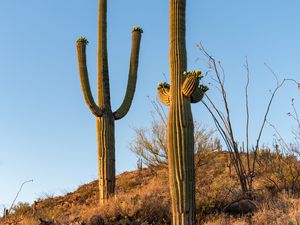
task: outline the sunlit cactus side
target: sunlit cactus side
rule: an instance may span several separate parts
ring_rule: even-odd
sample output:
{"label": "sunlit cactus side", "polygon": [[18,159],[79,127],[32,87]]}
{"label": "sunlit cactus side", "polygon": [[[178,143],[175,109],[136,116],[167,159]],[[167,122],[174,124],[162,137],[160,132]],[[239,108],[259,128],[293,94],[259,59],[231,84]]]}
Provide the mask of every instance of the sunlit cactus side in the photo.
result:
{"label": "sunlit cactus side", "polygon": [[158,86],[158,97],[161,102],[162,103],[167,106],[171,105],[170,104],[170,97],[169,93],[170,89],[170,85],[165,82],[161,83],[159,83]]}
{"label": "sunlit cactus side", "polygon": [[167,141],[168,157],[169,179],[169,184],[172,203],[172,225],[195,225],[195,180],[194,157],[194,127],[191,109],[191,103],[200,101],[207,90],[204,86],[199,86],[199,80],[201,77],[201,71],[187,72],[187,62],[185,36],[185,31],[186,27],[185,22],[186,0],[170,0],[170,54],[169,58],[170,62],[170,83],[167,95],[162,85],[158,89],[158,98],[164,103],[166,96],[170,99],[168,104],[169,108],[167,128]]}
{"label": "sunlit cactus side", "polygon": [[132,31],[132,44],[129,71],[126,93],[123,101],[120,107],[114,112],[113,112],[111,108],[109,84],[109,78],[107,52],[107,21],[106,17],[107,13],[107,0],[99,0],[98,17],[98,104],[95,103],[90,87],[86,62],[86,47],[89,41],[84,37],[79,38],[76,43],[77,48],[78,62],[80,81],[84,98],[90,110],[96,117],[96,126],[98,149],[98,163],[99,185],[99,200],[102,205],[115,191],[115,135],[114,126],[115,120],[118,120],[124,117],[128,112],[132,103],[133,98],[136,86],[137,73],[141,36],[143,30],[138,27],[134,27]]}
{"label": "sunlit cactus side", "polygon": [[182,88],[182,92],[185,96],[190,97],[195,91],[199,84],[199,80],[202,78],[201,71],[194,71],[192,72],[184,72],[184,75],[185,79]]}

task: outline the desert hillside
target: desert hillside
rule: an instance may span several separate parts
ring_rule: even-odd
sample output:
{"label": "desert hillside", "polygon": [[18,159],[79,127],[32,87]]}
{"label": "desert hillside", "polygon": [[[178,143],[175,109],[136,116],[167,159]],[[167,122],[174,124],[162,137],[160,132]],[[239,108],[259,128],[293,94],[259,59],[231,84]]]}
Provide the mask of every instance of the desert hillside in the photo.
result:
{"label": "desert hillside", "polygon": [[[137,224],[144,225],[151,224],[156,225],[171,224],[170,201],[168,186],[167,167],[162,166],[123,173],[117,177],[117,193],[107,204],[101,207],[98,206],[98,182],[94,181],[81,186],[75,191],[62,196],[39,199],[33,204],[19,203],[15,208],[13,213],[6,218],[1,220],[1,224],[26,225],[50,224],[55,225],[66,225],[119,224],[124,225]],[[224,152],[217,152],[207,151],[201,158],[196,169],[196,184],[197,224],[213,225],[222,224],[299,224],[300,220],[300,201],[297,196],[295,186],[300,183],[287,177],[276,178],[276,174],[271,175],[269,171],[265,170],[264,164],[260,164],[255,180],[255,195],[248,199],[241,200],[240,190],[238,181],[229,164],[228,154]],[[272,158],[275,154],[267,151],[260,154],[260,162],[268,155]],[[288,162],[289,158],[282,157],[281,162]],[[274,160],[273,169],[277,166]]]}

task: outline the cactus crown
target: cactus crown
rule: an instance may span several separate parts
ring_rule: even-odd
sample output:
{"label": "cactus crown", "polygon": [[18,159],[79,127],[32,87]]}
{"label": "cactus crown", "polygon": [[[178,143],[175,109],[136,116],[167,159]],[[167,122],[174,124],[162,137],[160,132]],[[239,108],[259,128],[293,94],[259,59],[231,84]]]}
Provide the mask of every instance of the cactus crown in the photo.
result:
{"label": "cactus crown", "polygon": [[196,71],[185,72],[182,74],[186,77],[190,77],[193,76],[197,78],[201,79],[203,76],[200,70],[194,70]]}
{"label": "cactus crown", "polygon": [[160,84],[159,82],[157,89],[166,88],[170,88],[170,85],[169,84],[165,82],[161,82]]}
{"label": "cactus crown", "polygon": [[75,42],[80,43],[82,43],[86,45],[89,43],[87,39],[88,38],[81,36],[83,37],[81,37]]}
{"label": "cactus crown", "polygon": [[137,32],[135,31],[142,33],[143,33],[143,29],[141,28],[142,27],[134,26],[132,30],[132,32]]}
{"label": "cactus crown", "polygon": [[209,90],[209,89],[206,85],[202,85],[202,84],[198,87],[202,90],[201,91],[205,92]]}

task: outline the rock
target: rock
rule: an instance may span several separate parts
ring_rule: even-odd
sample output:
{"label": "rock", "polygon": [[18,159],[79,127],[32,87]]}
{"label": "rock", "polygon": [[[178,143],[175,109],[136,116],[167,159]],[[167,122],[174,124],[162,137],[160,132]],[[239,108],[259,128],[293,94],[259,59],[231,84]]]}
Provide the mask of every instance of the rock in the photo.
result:
{"label": "rock", "polygon": [[225,212],[232,215],[242,215],[255,212],[257,209],[256,205],[249,199],[240,199],[242,200],[238,200],[231,203],[227,206],[225,207],[224,212]]}
{"label": "rock", "polygon": [[40,218],[39,221],[40,221],[39,225],[54,225],[56,224],[52,221],[47,221]]}

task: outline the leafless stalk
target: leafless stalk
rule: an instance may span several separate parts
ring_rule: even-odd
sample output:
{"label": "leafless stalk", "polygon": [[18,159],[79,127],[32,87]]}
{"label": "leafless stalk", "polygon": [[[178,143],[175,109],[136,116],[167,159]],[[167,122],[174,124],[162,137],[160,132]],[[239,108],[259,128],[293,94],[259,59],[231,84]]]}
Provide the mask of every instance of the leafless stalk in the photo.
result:
{"label": "leafless stalk", "polygon": [[250,162],[249,145],[249,122],[250,118],[249,111],[249,104],[248,102],[249,98],[248,93],[248,89],[250,81],[250,77],[249,66],[247,56],[246,59],[246,63],[245,65],[247,80],[245,88],[245,95],[246,113],[246,143],[247,159],[248,171],[250,171]]}
{"label": "leafless stalk", "polygon": [[24,182],[23,181],[22,185],[21,185],[19,190],[16,195],[11,205],[11,206],[8,211],[8,214],[10,214],[11,210],[12,210],[16,200],[17,200],[18,197],[20,192],[21,192],[21,191],[23,187],[26,183],[33,182],[33,180],[28,180]]}

